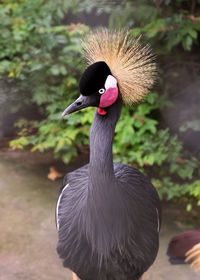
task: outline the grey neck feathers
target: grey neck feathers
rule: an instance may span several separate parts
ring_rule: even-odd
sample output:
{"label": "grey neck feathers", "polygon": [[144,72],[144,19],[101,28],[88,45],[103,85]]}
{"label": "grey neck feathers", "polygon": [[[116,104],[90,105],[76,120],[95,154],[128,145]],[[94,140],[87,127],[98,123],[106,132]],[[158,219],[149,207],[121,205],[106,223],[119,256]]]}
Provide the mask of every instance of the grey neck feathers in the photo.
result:
{"label": "grey neck feathers", "polygon": [[[96,112],[90,134],[90,153],[88,189],[87,203],[83,217],[83,227],[89,243],[91,244],[92,250],[98,252],[98,257],[109,255],[110,251],[125,234],[125,228],[126,221],[123,210],[121,214],[121,208],[119,209],[117,202],[120,201],[120,195],[117,189],[117,180],[114,174],[112,150],[112,146],[115,128],[118,119],[121,111],[121,102],[119,99],[115,104],[110,107],[106,116],[100,116]],[[121,217],[113,222],[113,216]],[[124,220],[125,224],[121,225]]]}
{"label": "grey neck feathers", "polygon": [[101,188],[113,185],[115,180],[113,165],[113,161],[112,148],[113,140],[115,129],[116,124],[120,115],[121,109],[121,101],[119,100],[108,109],[107,115],[101,116],[96,112],[93,123],[91,128],[90,135],[90,154],[89,173],[89,177],[90,187],[94,192],[94,189],[98,188],[99,192],[104,190]]}

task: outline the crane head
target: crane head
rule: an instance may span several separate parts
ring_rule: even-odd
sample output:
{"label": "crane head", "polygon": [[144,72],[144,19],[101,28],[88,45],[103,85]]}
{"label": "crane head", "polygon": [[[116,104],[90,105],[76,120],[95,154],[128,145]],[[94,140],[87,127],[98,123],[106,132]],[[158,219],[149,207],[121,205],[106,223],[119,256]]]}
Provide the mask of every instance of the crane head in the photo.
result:
{"label": "crane head", "polygon": [[77,100],[67,107],[63,113],[63,116],[80,110],[90,106],[98,108],[98,114],[103,116],[107,114],[106,108],[110,107],[117,101],[118,97],[118,87],[116,78],[112,74],[107,64],[103,61],[98,61],[89,66],[84,72],[80,80],[79,85],[79,89],[81,94]]}
{"label": "crane head", "polygon": [[81,96],[62,113],[65,115],[74,112],[89,106],[97,106],[99,115],[105,115],[108,107],[113,105],[119,97],[124,104],[132,105],[142,100],[142,99],[149,91],[153,85],[157,77],[157,70],[154,56],[151,51],[149,45],[142,46],[140,42],[140,38],[134,39],[129,32],[124,30],[118,31],[109,30],[104,28],[93,31],[85,37],[82,45],[83,47],[83,53],[89,65],[81,77],[79,85]]}

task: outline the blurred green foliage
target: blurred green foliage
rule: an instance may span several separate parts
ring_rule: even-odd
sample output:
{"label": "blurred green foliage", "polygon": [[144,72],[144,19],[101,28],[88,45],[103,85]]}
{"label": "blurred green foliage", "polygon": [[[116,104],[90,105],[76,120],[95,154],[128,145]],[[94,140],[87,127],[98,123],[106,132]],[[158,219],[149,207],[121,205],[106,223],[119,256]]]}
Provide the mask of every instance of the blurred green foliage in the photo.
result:
{"label": "blurred green foliage", "polygon": [[[110,18],[110,26],[113,28],[129,28],[132,35],[137,37],[141,35],[144,41],[150,43],[161,61],[165,61],[166,56],[168,60],[171,54],[176,55],[179,60],[184,52],[191,52],[195,49],[199,50],[200,44],[199,40],[200,36],[200,0],[156,0],[152,1],[144,0],[122,0],[120,4],[116,5],[112,10],[112,3],[110,7],[112,11]],[[200,206],[200,187],[199,159],[193,157],[185,152],[180,142],[176,137],[172,137],[167,130],[159,130],[156,131],[156,136],[153,142],[149,143],[151,136],[149,132],[148,136],[141,135],[143,140],[148,139],[147,143],[141,143],[139,157],[135,158],[141,165],[140,156],[143,155],[152,161],[150,165],[160,165],[158,178],[153,178],[153,183],[160,191],[161,196],[171,199],[182,197],[192,197],[196,199],[198,205]],[[191,128],[195,131],[199,131],[199,120],[186,122],[180,127],[180,131],[184,132]],[[129,159],[131,158],[130,151],[126,151]],[[159,82],[162,86],[162,81]],[[187,205],[192,205],[192,202]],[[136,145],[132,148],[135,149]]]}
{"label": "blurred green foliage", "polygon": [[175,47],[181,47],[187,51],[191,51],[193,46],[199,46],[198,38],[200,30],[200,0],[156,0],[152,1],[146,0],[134,0],[136,1],[123,0],[121,4],[115,7],[110,18],[110,25],[113,27],[127,27],[132,28],[132,34],[136,36],[143,34],[146,41],[150,42],[153,47],[156,51],[156,53],[162,54],[166,54],[171,52],[181,50]]}
{"label": "blurred green foliage", "polygon": [[[33,151],[52,151],[56,157],[67,163],[85,150],[87,151],[89,130],[93,117],[94,109],[89,109],[75,114],[65,120],[61,120],[61,112],[78,94],[78,80],[85,66],[84,62],[81,56],[81,46],[80,41],[89,28],[81,24],[64,25],[62,20],[68,11],[73,12],[86,10],[91,11],[94,7],[94,3],[88,0],[82,1],[73,1],[61,0],[57,1],[27,0],[21,0],[15,1],[7,0],[0,3],[0,76],[19,81],[20,87],[27,90],[27,102],[33,102],[37,104],[43,116],[41,121],[18,120],[16,124],[19,130],[18,137],[11,141],[11,147],[20,149],[29,148]],[[196,200],[200,205],[200,181],[195,179],[198,175],[198,160],[185,154],[181,144],[176,137],[170,135],[169,129],[159,127],[158,110],[168,103],[165,97],[153,92],[147,96],[145,101],[134,108],[124,108],[119,122],[117,126],[114,147],[115,160],[138,166],[146,172],[150,172],[153,182],[162,196],[168,199],[183,197]],[[143,41],[150,41],[159,54],[168,54],[180,47],[191,52],[193,45],[198,44],[200,25],[199,17],[191,16],[190,6],[187,7],[186,1],[161,1],[163,5],[156,5],[157,1],[130,1],[126,0],[113,8],[113,3],[108,4],[96,3],[95,9],[99,12],[111,12],[109,25],[117,27],[129,27],[132,34],[137,37],[140,33],[144,34]]]}

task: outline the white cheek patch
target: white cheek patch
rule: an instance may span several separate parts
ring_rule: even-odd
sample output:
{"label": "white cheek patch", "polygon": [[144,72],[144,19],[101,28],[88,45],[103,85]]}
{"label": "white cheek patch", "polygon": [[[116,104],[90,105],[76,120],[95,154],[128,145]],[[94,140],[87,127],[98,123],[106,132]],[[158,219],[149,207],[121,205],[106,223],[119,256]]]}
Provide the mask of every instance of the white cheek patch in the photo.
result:
{"label": "white cheek patch", "polygon": [[110,88],[114,88],[117,87],[117,81],[112,75],[108,75],[108,77],[107,78],[104,86],[106,90]]}

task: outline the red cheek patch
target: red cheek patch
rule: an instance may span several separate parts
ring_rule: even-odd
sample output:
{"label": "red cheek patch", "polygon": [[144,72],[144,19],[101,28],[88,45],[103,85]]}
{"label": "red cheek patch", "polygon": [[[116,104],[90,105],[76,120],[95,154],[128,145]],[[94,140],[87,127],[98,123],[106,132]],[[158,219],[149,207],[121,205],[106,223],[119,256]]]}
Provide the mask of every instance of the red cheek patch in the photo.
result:
{"label": "red cheek patch", "polygon": [[101,96],[100,101],[99,107],[103,108],[111,106],[113,104],[114,104],[118,97],[118,89],[116,86],[115,88],[111,88],[107,89],[105,93]]}
{"label": "red cheek patch", "polygon": [[107,89],[105,93],[101,96],[98,110],[98,114],[103,116],[107,114],[107,111],[102,108],[105,108],[111,106],[113,104],[114,104],[118,97],[118,88],[116,87],[112,88]]}

